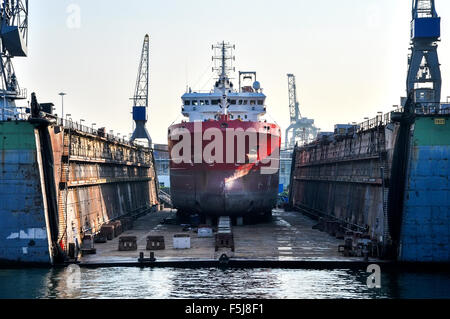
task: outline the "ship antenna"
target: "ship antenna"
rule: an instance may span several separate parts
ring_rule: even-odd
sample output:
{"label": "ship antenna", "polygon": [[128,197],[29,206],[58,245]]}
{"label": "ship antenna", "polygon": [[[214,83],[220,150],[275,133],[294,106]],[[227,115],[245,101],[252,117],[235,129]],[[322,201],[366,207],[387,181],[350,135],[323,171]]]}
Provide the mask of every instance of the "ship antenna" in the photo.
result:
{"label": "ship antenna", "polygon": [[222,109],[225,115],[227,113],[228,105],[226,96],[228,91],[232,89],[233,86],[231,82],[229,81],[228,72],[233,71],[234,73],[235,69],[232,65],[232,61],[236,60],[232,52],[235,48],[235,46],[225,42],[226,41],[222,41],[222,42],[212,46],[214,53],[213,60],[216,64],[213,68],[213,73],[214,71],[218,72],[219,79],[216,86],[222,93]]}

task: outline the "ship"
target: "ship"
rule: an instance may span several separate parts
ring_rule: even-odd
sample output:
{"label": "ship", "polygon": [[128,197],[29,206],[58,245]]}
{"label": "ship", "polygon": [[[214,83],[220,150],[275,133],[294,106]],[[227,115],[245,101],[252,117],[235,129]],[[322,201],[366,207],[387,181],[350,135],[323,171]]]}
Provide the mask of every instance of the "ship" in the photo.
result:
{"label": "ship", "polygon": [[182,97],[182,115],[188,119],[168,127],[168,142],[170,157],[170,183],[172,204],[180,215],[221,216],[243,217],[248,216],[270,216],[277,199],[279,180],[279,164],[281,137],[280,127],[276,124],[268,122],[262,118],[266,113],[266,96],[256,78],[256,72],[239,72],[239,86],[235,87],[228,74],[235,69],[232,66],[234,45],[223,42],[212,46],[215,53],[213,59],[216,63],[212,71],[217,71],[218,77],[213,89],[207,92],[193,91],[189,89]]}
{"label": "ship", "polygon": [[450,212],[449,187],[450,125],[450,104],[441,101],[441,76],[437,54],[437,43],[440,39],[440,18],[436,13],[434,1],[426,0],[413,0],[411,40],[411,51],[407,81],[407,97],[401,99],[401,105],[395,110],[386,114],[380,113],[375,117],[358,124],[336,124],[333,132],[320,132],[314,142],[296,146],[293,155],[289,196],[289,205],[299,211],[318,220],[316,227],[346,241],[341,250],[347,255],[389,258],[403,262],[450,262],[449,238]]}

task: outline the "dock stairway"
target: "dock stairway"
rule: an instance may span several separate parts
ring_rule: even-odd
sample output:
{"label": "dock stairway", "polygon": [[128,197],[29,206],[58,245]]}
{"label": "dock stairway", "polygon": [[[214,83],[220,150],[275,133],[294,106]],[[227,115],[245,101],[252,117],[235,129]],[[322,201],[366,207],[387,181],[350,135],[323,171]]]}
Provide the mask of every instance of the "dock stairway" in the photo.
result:
{"label": "dock stairway", "polygon": [[159,190],[159,193],[158,193],[160,201],[165,204],[169,206],[169,207],[173,207],[170,194],[167,193],[161,190]]}

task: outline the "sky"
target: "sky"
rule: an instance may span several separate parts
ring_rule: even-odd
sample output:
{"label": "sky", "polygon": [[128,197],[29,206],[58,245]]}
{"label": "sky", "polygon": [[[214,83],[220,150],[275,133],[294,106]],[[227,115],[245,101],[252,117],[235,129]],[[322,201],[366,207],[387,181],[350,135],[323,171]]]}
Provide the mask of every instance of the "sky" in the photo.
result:
{"label": "sky", "polygon": [[[324,131],[331,131],[336,123],[362,122],[365,117],[374,117],[378,111],[390,112],[405,94],[408,50],[410,41],[411,0],[281,0],[277,1],[229,0],[128,0],[31,0],[29,12],[29,54],[27,58],[15,58],[13,62],[20,85],[30,92],[36,92],[39,102],[53,102],[56,106],[56,113],[61,114],[61,97],[57,94],[65,91],[64,113],[70,113],[74,121],[85,120],[84,125],[95,124],[128,136],[132,129],[132,101],[144,36],[148,33],[150,37],[150,100],[148,129],[155,143],[167,143],[167,129],[172,123],[181,121],[181,96],[188,86],[198,90],[209,90],[213,85],[215,75],[211,72],[211,45],[223,40],[235,44],[236,70],[255,71],[267,98],[267,119],[280,125],[283,132],[289,124],[287,72],[296,75],[297,92],[302,116],[314,119],[317,127]],[[442,40],[439,45],[439,52],[443,82],[442,96],[444,101],[450,94],[450,33],[450,1],[436,0],[437,11],[442,18]]]}

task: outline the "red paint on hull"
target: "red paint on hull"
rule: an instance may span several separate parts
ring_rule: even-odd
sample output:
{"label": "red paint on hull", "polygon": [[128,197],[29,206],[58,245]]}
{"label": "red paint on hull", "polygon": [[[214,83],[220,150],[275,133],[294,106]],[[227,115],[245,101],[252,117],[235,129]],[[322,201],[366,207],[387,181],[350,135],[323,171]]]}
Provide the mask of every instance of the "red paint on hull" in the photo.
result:
{"label": "red paint on hull", "polygon": [[[178,129],[185,129],[189,131],[192,144],[192,151],[194,151],[194,123],[190,122],[174,125],[169,128],[169,153],[171,158],[170,167],[171,191],[172,201],[176,209],[186,213],[197,213],[207,215],[243,216],[270,212],[276,203],[279,180],[279,166],[280,130],[277,125],[263,122],[249,122],[223,120],[202,122],[201,134],[211,128],[220,130],[223,134],[223,161],[226,161],[226,129],[253,129],[260,134],[257,142],[258,152],[257,160],[253,162],[247,156],[244,163],[237,163],[237,155],[232,163],[217,163],[209,164],[204,158],[196,163],[193,154],[190,163],[177,163],[172,156],[173,147],[182,141],[174,138],[173,133]],[[202,152],[211,141],[202,141],[200,148]],[[245,140],[245,151],[247,155],[250,149],[249,140]],[[266,174],[264,170],[276,166],[272,174]],[[232,151],[238,152],[236,142]]]}

